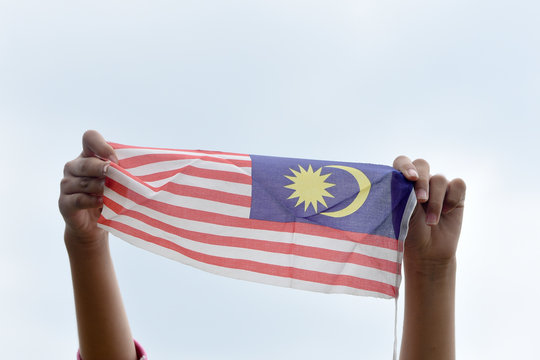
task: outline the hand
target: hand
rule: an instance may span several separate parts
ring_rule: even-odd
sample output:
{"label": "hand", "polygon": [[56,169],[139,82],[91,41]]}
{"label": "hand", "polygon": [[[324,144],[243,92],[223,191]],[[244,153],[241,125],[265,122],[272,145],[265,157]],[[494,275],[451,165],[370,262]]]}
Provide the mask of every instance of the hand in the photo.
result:
{"label": "hand", "polygon": [[66,239],[77,239],[77,241],[96,241],[107,237],[106,232],[97,227],[97,221],[100,216],[103,202],[102,198],[106,171],[111,161],[118,162],[113,149],[98,132],[89,129],[83,136],[83,150],[80,156],[66,164],[64,170],[64,177],[61,182],[61,191],[59,201],[59,208],[66,224]]}
{"label": "hand", "polygon": [[394,161],[394,168],[402,172],[407,179],[415,182],[414,187],[418,203],[411,217],[408,234],[405,241],[404,258],[406,267],[413,265],[433,267],[442,266],[455,262],[455,256],[462,223],[466,186],[462,179],[456,179],[449,181],[442,175],[430,175],[430,166],[423,158],[413,161],[404,156],[399,156]]}

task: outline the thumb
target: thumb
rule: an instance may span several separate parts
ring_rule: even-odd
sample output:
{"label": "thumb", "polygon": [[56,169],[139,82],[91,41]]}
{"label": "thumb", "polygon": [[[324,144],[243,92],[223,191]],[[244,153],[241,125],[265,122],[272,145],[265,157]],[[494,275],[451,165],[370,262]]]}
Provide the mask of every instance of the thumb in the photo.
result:
{"label": "thumb", "polygon": [[96,157],[100,158],[104,160],[110,160],[118,164],[118,159],[115,154],[114,149],[108,144],[100,133],[94,130],[87,130],[84,134],[82,140],[83,149],[82,154],[83,157]]}

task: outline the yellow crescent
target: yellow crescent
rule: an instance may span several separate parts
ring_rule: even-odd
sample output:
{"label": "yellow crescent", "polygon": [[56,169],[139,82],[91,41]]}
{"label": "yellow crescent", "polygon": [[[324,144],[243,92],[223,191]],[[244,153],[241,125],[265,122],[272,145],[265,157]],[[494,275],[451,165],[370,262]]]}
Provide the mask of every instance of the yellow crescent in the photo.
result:
{"label": "yellow crescent", "polygon": [[371,186],[371,182],[363,172],[355,168],[350,167],[346,166],[336,165],[328,165],[327,167],[337,168],[345,171],[351,174],[355,178],[358,183],[360,191],[354,200],[346,207],[340,210],[331,212],[322,212],[319,214],[337,218],[340,217],[344,217],[349,215],[357,211],[364,203],[367,198],[370,191]]}

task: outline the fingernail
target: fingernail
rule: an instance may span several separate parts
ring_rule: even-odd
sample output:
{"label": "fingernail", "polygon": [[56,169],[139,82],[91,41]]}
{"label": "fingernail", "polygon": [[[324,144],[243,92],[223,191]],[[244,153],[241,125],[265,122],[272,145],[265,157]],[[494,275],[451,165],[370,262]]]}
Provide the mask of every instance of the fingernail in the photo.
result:
{"label": "fingernail", "polygon": [[416,170],[414,169],[409,169],[407,172],[410,177],[417,177],[415,178],[419,177],[419,176]]}
{"label": "fingernail", "polygon": [[417,192],[417,199],[420,200],[427,200],[428,198],[428,197],[427,193],[425,189],[419,189]]}
{"label": "fingernail", "polygon": [[110,166],[110,163],[106,163],[104,167],[103,168],[103,175],[106,175],[107,171]]}
{"label": "fingernail", "polygon": [[119,163],[119,161],[117,157],[115,156],[117,155],[111,154],[113,155],[109,156],[110,159],[117,164]]}
{"label": "fingernail", "polygon": [[426,219],[426,224],[429,225],[436,225],[437,223],[437,216],[435,214],[431,213],[428,213]]}

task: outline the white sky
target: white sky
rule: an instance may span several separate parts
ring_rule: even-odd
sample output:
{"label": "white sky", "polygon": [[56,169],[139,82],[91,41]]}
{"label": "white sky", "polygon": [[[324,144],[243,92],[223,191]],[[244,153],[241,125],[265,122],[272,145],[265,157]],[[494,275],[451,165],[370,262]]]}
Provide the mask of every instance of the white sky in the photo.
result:
{"label": "white sky", "polygon": [[[3,358],[74,359],[77,343],[69,266],[62,239],[63,223],[56,205],[64,163],[80,154],[80,138],[86,128],[98,129],[109,140],[126,144],[231,151],[248,153],[390,164],[399,153],[428,159],[436,172],[467,180],[468,200],[460,247],[457,293],[457,350],[459,359],[530,359],[536,351],[540,315],[538,277],[538,176],[540,97],[540,5],[534,1],[272,1],[53,1],[0,0],[0,150],[2,194],[0,252],[0,347]],[[135,337],[142,342],[152,359],[390,359],[392,354],[394,302],[342,295],[326,295],[249,283],[208,274],[137,249],[112,237],[113,255]]]}

